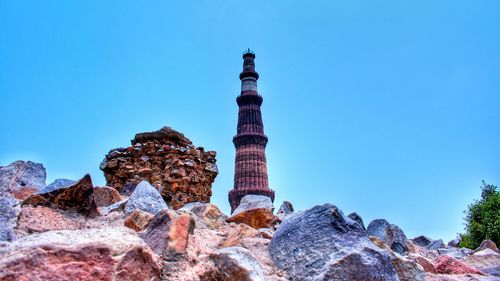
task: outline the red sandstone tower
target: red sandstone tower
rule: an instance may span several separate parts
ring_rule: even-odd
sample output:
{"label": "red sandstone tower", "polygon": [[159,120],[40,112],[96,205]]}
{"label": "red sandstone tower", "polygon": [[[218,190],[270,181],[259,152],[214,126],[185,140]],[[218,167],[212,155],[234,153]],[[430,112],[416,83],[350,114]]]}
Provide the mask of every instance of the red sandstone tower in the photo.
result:
{"label": "red sandstone tower", "polygon": [[274,202],[274,191],[269,189],[265,151],[268,139],[264,132],[260,107],[264,99],[258,94],[257,83],[259,76],[255,69],[255,53],[249,49],[243,53],[243,72],[241,72],[239,77],[242,82],[241,93],[236,100],[239,107],[237,134],[232,138],[236,149],[234,187],[229,193],[229,200],[232,213],[238,206],[242,197],[249,194],[269,196]]}

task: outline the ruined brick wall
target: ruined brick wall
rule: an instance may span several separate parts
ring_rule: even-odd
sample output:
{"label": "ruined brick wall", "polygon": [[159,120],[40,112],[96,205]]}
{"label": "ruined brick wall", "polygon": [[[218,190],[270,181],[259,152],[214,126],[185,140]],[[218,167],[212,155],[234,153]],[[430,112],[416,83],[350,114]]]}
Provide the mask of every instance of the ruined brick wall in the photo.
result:
{"label": "ruined brick wall", "polygon": [[218,173],[216,162],[216,151],[206,151],[201,147],[196,147],[182,134],[168,127],[165,127],[157,131],[137,134],[131,142],[132,147],[112,149],[105,157],[99,168],[103,171],[108,185],[123,193],[127,193],[128,189],[134,186],[143,179],[147,180],[158,189],[169,206],[177,209],[190,202],[209,202],[212,194],[211,187]]}

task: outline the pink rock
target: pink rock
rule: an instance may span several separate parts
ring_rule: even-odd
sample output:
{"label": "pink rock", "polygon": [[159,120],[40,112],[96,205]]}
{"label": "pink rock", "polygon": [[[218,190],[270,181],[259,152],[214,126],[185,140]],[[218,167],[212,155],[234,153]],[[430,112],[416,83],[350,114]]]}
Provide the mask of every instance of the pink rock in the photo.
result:
{"label": "pink rock", "polygon": [[435,262],[435,266],[438,273],[449,274],[464,274],[468,273],[475,274],[483,274],[482,272],[477,269],[473,267],[468,265],[461,261],[452,257],[444,255],[445,256],[440,256]]}
{"label": "pink rock", "polygon": [[71,280],[159,280],[160,270],[157,258],[146,244],[131,231],[123,228],[118,228],[75,230],[51,231],[24,237],[0,248],[0,280],[46,280],[50,281]]}
{"label": "pink rock", "polygon": [[93,191],[94,193],[94,200],[96,204],[97,207],[102,207],[111,205],[120,201],[123,199],[122,197],[117,190],[111,187],[103,186],[105,187],[95,187]]}

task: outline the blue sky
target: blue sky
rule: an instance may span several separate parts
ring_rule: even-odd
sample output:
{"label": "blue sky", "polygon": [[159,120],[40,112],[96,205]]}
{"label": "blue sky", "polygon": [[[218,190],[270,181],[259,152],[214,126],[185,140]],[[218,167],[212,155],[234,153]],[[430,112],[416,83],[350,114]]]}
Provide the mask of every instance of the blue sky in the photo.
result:
{"label": "blue sky", "polygon": [[239,93],[242,51],[248,47],[255,49],[260,94],[264,96],[263,115],[266,132],[270,139],[267,150],[270,184],[276,191],[276,204],[289,199],[299,210],[328,202],[337,205],[346,213],[357,211],[367,223],[376,218],[384,218],[398,225],[411,237],[422,234],[448,241],[463,229],[463,209],[480,196],[481,179],[500,186],[500,43],[499,1],[115,1],[0,1],[0,166],[21,159],[43,162],[47,169],[49,182],[58,177],[77,179],[90,171],[96,184],[106,184],[98,165],[109,149],[128,145],[136,132],[157,130],[166,124],[186,134],[195,144],[218,152],[219,175],[213,187],[213,201],[228,213],[227,192],[232,186],[235,152],[231,140],[236,131],[237,109],[235,98]]}

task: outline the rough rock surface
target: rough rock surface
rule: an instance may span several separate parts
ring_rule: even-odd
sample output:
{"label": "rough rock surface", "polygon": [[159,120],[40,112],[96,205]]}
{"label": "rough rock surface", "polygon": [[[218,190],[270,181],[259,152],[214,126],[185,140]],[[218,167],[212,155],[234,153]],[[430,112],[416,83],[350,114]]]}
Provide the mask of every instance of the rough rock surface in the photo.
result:
{"label": "rough rock surface", "polygon": [[156,188],[154,187],[148,182],[144,180],[139,183],[129,198],[125,206],[125,213],[128,214],[132,213],[135,209],[139,209],[153,214],[156,214],[164,209],[169,208],[165,202]]}
{"label": "rough rock surface", "polygon": [[434,240],[426,236],[422,235],[417,237],[416,237],[412,239],[411,238],[411,242],[419,246],[424,247],[425,247],[431,243]]}
{"label": "rough rock surface", "polygon": [[482,274],[479,270],[471,266],[470,266],[463,262],[450,256],[449,256],[443,255],[445,256],[440,256],[435,262],[436,269],[438,273],[449,274],[465,274],[469,273],[474,274]]}
{"label": "rough rock surface", "polygon": [[290,280],[398,280],[389,255],[385,251],[381,250],[370,241],[365,230],[356,222],[347,217],[336,207],[330,204],[320,205],[306,211],[296,213],[285,220],[280,226],[274,235],[269,245],[269,252],[277,267],[286,271]]}
{"label": "rough rock surface", "polygon": [[447,244],[447,246],[454,247],[459,247],[460,241],[461,243],[461,239],[462,238],[458,237],[454,239],[449,241]]}
{"label": "rough rock surface", "polygon": [[22,238],[0,248],[0,280],[89,280],[89,278],[93,280],[159,280],[160,269],[156,257],[144,242],[125,228],[106,228],[100,229],[51,231]]}
{"label": "rough rock surface", "polygon": [[102,207],[111,205],[124,199],[122,197],[116,189],[109,187],[103,186],[105,187],[95,187],[93,192],[94,196],[94,200],[97,207]]}
{"label": "rough rock surface", "polygon": [[430,250],[435,250],[439,249],[446,248],[446,244],[445,246],[444,242],[440,239],[436,240],[434,240],[429,243],[429,244],[425,247]]}
{"label": "rough rock surface", "polygon": [[394,251],[401,254],[407,252],[408,248],[406,244],[407,240],[406,236],[402,230],[396,225],[388,223],[385,219],[375,219],[368,225],[367,230],[368,234],[379,238],[386,244]]}
{"label": "rough rock surface", "polygon": [[202,223],[203,225],[212,229],[216,229],[224,223],[227,218],[227,216],[223,214],[217,206],[210,203],[206,203],[197,202],[193,203],[189,203],[184,206],[180,210],[192,212],[196,217],[197,224]]}
{"label": "rough rock surface", "polygon": [[363,221],[360,215],[354,212],[348,215],[349,218],[359,223],[362,228],[365,229],[366,229]]}
{"label": "rough rock surface", "polygon": [[70,210],[90,216],[97,214],[97,209],[93,197],[93,186],[91,178],[89,174],[87,174],[76,183],[70,186],[63,187],[44,193],[39,193],[32,195],[23,201],[23,205],[44,206],[66,210]]}
{"label": "rough rock surface", "polygon": [[425,272],[436,273],[437,273],[437,271],[433,263],[424,257],[417,255],[411,255],[408,257],[412,259],[416,262],[423,268]]}
{"label": "rough rock surface", "polygon": [[294,211],[293,205],[288,201],[284,201],[278,210],[277,215],[281,215],[286,216],[292,214]]}
{"label": "rough rock surface", "polygon": [[45,193],[53,191],[60,188],[70,186],[76,183],[76,181],[68,179],[62,178],[58,178],[48,185],[39,190],[40,193]]}
{"label": "rough rock surface", "polygon": [[12,163],[7,166],[0,166],[0,193],[4,192],[8,192],[14,195],[20,194],[21,195],[26,188],[36,191],[45,186],[46,176],[46,171],[43,165],[39,163],[35,163],[31,161],[23,161],[19,160]]}
{"label": "rough rock surface", "polygon": [[474,252],[478,252],[483,250],[486,249],[490,249],[498,252],[498,249],[496,243],[491,240],[484,240],[477,249],[474,250]]}
{"label": "rough rock surface", "polygon": [[493,250],[488,248],[481,251],[473,253],[473,255],[467,256],[460,260],[470,266],[474,267],[485,273],[495,276],[500,277],[500,254]]}
{"label": "rough rock surface", "polygon": [[220,245],[220,247],[228,247],[241,245],[244,238],[251,238],[258,237],[259,235],[259,231],[245,224],[239,224],[229,232],[228,236],[224,239]]}
{"label": "rough rock surface", "polygon": [[230,247],[217,250],[210,254],[210,260],[214,263],[214,268],[206,272],[201,278],[203,280],[222,280],[255,281],[264,281],[266,280],[261,266],[258,260],[254,257],[250,251],[241,247]]}
{"label": "rough rock surface", "polygon": [[9,194],[5,193],[6,194],[0,194],[0,241],[10,241],[15,239],[14,231],[17,221],[18,215],[21,209],[18,200]]}
{"label": "rough rock surface", "polygon": [[415,261],[402,256],[394,252],[381,240],[377,237],[373,236],[369,236],[370,240],[376,245],[380,248],[384,250],[390,255],[392,264],[397,274],[400,281],[425,281],[425,273],[422,267]]}
{"label": "rough rock surface", "polygon": [[147,180],[158,189],[165,200],[171,208],[178,209],[189,202],[209,202],[212,194],[211,186],[218,173],[214,151],[205,152],[201,146],[197,148],[182,134],[168,127],[164,127],[158,131],[138,134],[133,138],[131,147],[114,149],[107,154],[100,167],[103,171],[108,185],[121,192],[126,185],[136,184],[143,180]]}
{"label": "rough rock surface", "polygon": [[21,209],[19,200],[23,200],[45,186],[46,171],[42,164],[36,163],[29,161],[16,161],[7,166],[0,166],[0,241],[10,241],[15,239],[14,229],[16,225],[17,218]]}
{"label": "rough rock surface", "polygon": [[154,216],[153,214],[137,209],[136,209],[125,219],[124,224],[125,226],[130,228],[136,231],[141,231],[145,229],[153,218]]}
{"label": "rough rock surface", "polygon": [[234,212],[227,220],[229,222],[244,223],[257,229],[270,227],[275,219],[273,212],[274,207],[270,198],[266,196],[258,195],[245,195],[241,200],[240,205],[236,208]]}

